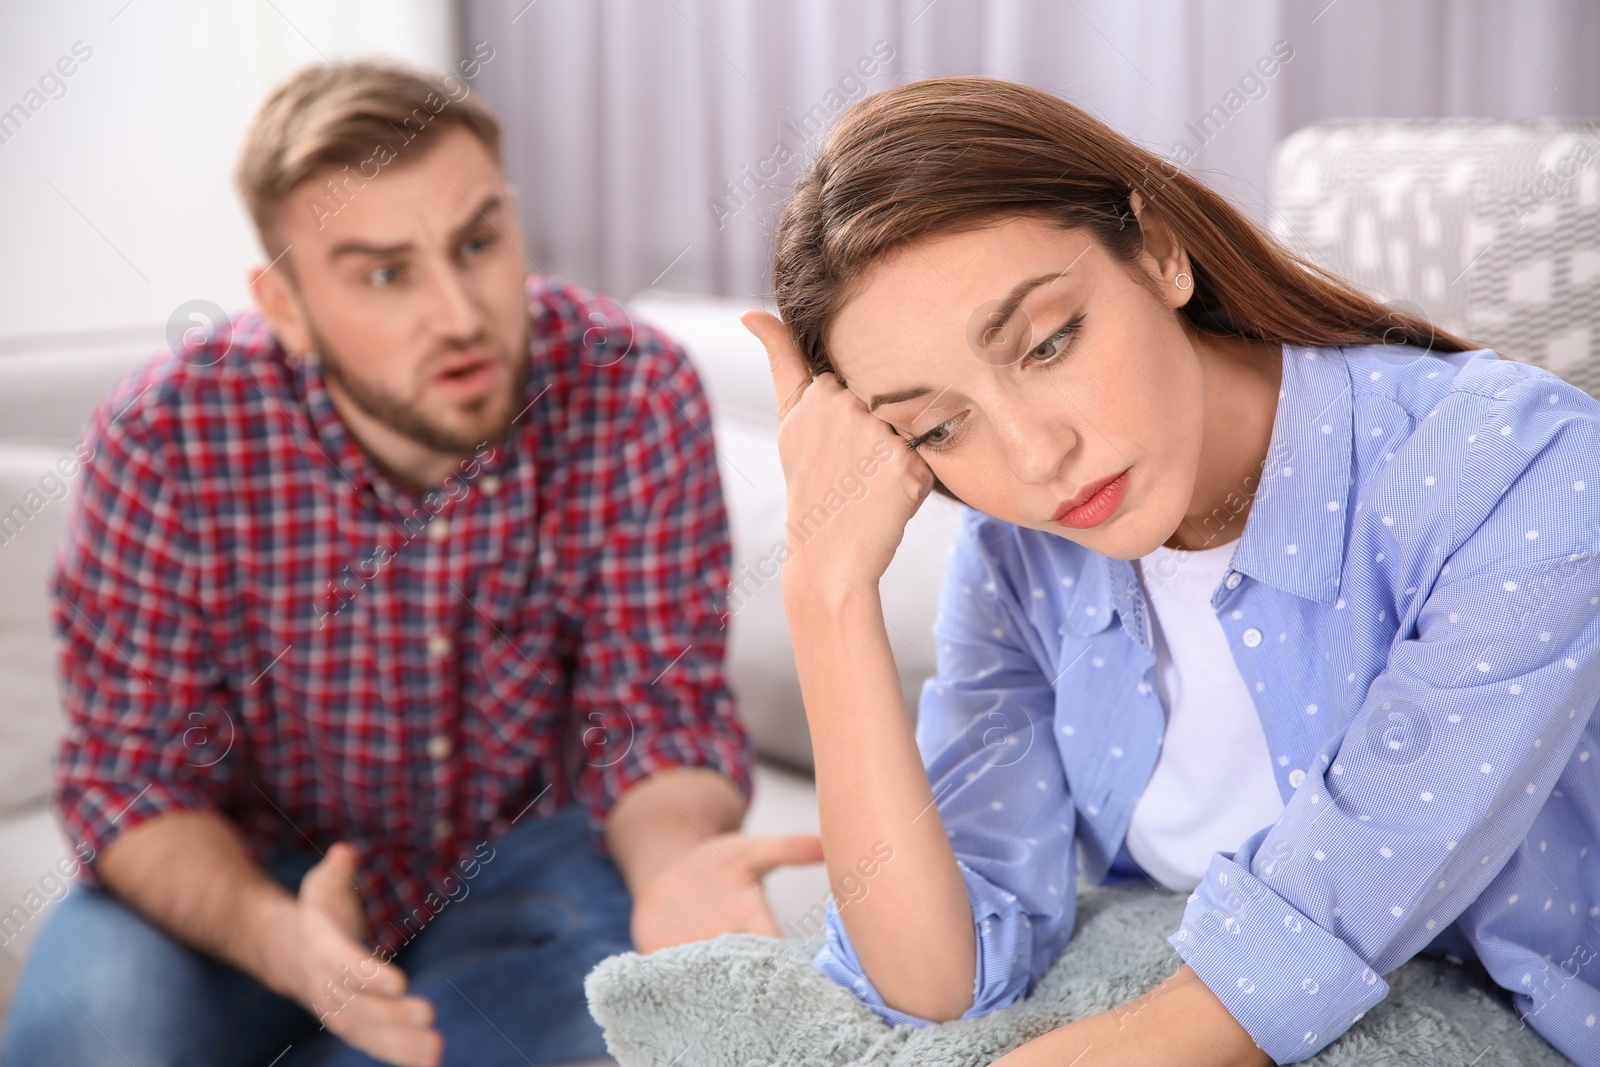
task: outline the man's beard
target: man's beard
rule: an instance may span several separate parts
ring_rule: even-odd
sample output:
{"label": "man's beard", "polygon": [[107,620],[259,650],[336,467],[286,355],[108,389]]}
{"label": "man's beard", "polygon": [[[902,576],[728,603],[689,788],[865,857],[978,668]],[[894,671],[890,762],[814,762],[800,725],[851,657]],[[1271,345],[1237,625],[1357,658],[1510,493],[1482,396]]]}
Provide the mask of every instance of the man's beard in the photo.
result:
{"label": "man's beard", "polygon": [[[415,442],[443,455],[469,453],[482,444],[499,441],[507,433],[515,415],[515,403],[505,403],[505,411],[497,421],[473,430],[457,430],[430,420],[413,404],[380,386],[346,373],[341,359],[319,336],[315,341],[325,379],[339,387],[355,406],[365,414]],[[503,394],[493,392],[460,405],[459,409],[471,418],[504,398]],[[515,360],[512,365],[511,398],[520,397],[524,391],[528,372],[527,360]]]}

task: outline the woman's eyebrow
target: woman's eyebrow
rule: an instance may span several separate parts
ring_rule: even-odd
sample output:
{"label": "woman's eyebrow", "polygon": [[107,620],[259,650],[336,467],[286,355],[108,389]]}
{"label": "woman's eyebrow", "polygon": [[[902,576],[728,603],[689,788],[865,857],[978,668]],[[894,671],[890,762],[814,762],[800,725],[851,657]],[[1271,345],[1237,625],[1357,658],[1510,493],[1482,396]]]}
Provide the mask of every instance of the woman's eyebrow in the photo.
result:
{"label": "woman's eyebrow", "polygon": [[928,387],[915,387],[910,389],[884,394],[874,395],[869,404],[869,412],[884,404],[895,404],[924,395],[931,391]]}
{"label": "woman's eyebrow", "polygon": [[[1070,263],[1059,270],[1023,280],[1013,287],[1003,300],[990,321],[989,329],[1003,325],[1011,318],[1027,295],[1039,287],[1065,276],[1090,248],[1087,244]],[[884,404],[893,404],[924,395],[932,390],[927,387],[916,387],[884,394],[874,395],[869,403],[869,412]]]}
{"label": "woman's eyebrow", "polygon": [[1090,248],[1087,244],[1072,261],[1058,271],[1044,274],[1019,282],[1000,303],[995,313],[990,317],[989,329],[1005,325],[1014,314],[1027,295],[1040,286],[1065,276]]}

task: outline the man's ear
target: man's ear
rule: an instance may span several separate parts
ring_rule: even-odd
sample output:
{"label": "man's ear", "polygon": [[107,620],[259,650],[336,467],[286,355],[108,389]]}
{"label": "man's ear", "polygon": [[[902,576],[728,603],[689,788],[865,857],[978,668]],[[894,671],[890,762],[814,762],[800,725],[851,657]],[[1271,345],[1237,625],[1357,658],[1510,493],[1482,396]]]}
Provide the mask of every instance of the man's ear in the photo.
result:
{"label": "man's ear", "polygon": [[297,290],[281,257],[279,261],[266,268],[252,266],[247,277],[249,287],[256,304],[271,331],[290,357],[301,358],[312,350],[312,334]]}
{"label": "man's ear", "polygon": [[[1194,289],[1187,253],[1177,245],[1168,226],[1157,210],[1148,208],[1139,192],[1133,191],[1130,195],[1130,205],[1140,226],[1143,248],[1140,258],[1141,265],[1158,285],[1163,302],[1175,309],[1186,305]],[[1177,284],[1179,280],[1185,282],[1181,287]]]}

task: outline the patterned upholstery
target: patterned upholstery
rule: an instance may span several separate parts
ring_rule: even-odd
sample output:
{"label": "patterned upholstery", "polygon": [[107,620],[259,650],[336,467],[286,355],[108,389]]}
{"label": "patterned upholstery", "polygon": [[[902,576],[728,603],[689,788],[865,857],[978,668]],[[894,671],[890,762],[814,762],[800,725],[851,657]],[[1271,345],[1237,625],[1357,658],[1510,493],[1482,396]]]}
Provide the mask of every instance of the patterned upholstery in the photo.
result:
{"label": "patterned upholstery", "polygon": [[1600,399],[1600,120],[1542,120],[1538,121],[1436,120],[1334,121],[1302,129],[1281,142],[1274,155],[1272,182],[1276,232],[1291,247],[1380,297],[1513,358],[1542,366]]}

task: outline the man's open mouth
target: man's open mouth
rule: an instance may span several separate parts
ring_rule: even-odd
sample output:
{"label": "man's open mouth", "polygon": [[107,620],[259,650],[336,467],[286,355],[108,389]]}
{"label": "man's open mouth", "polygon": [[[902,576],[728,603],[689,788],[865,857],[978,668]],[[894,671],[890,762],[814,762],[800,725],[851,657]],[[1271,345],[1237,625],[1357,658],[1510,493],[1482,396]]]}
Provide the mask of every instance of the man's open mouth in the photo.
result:
{"label": "man's open mouth", "polygon": [[466,397],[476,395],[486,390],[496,378],[499,362],[487,354],[471,354],[453,358],[440,367],[430,378],[431,385],[457,397]]}

